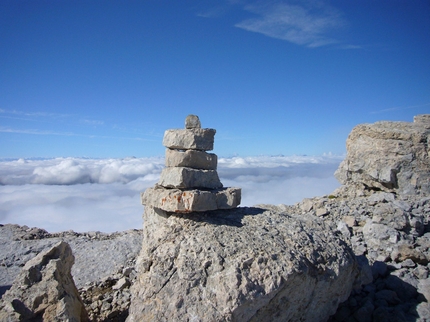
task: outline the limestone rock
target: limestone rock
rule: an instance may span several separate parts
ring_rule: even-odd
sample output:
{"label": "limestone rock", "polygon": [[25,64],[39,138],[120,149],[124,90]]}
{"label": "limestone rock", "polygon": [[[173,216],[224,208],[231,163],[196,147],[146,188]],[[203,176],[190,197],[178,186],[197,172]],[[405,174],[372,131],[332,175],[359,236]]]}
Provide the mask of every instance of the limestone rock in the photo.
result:
{"label": "limestone rock", "polygon": [[241,188],[222,189],[223,186],[216,171],[217,165],[217,155],[205,151],[213,149],[214,136],[216,131],[212,129],[201,129],[200,119],[195,115],[188,115],[185,121],[185,130],[166,130],[162,144],[167,147],[166,154],[166,168],[163,169],[157,186],[149,189],[141,194],[142,204],[169,212],[184,213],[196,211],[202,212],[218,209],[229,209],[239,206],[241,199]]}
{"label": "limestone rock", "polygon": [[192,188],[215,189],[222,188],[222,184],[219,179],[217,172],[214,170],[205,170],[195,169],[183,167],[169,167],[163,169],[160,176],[159,185],[168,188],[180,188],[185,189]]}
{"label": "limestone rock", "polygon": [[144,237],[142,251],[137,261],[138,278],[132,289],[132,301],[127,322],[145,321],[323,321],[336,311],[337,305],[348,297],[357,274],[355,257],[350,249],[319,219],[310,215],[299,216],[283,213],[274,207],[266,209],[254,208],[239,208],[208,213],[195,213],[178,215],[162,213],[151,207],[145,207],[144,218]]}
{"label": "limestone rock", "polygon": [[35,320],[52,321],[88,321],[88,316],[71,275],[71,269],[74,262],[74,258],[70,246],[64,242],[59,242],[53,247],[39,254],[31,260],[27,262],[11,287],[4,295],[0,303],[0,321],[31,321]]}
{"label": "limestone rock", "polygon": [[208,151],[213,150],[214,140],[215,133],[216,133],[215,129],[210,129],[193,128],[189,129],[174,129],[166,130],[164,136],[163,141],[163,145],[168,148],[173,149],[180,149],[184,150],[188,149]]}
{"label": "limestone rock", "polygon": [[191,190],[169,189],[164,189],[159,186],[154,186],[156,187],[146,189],[144,193],[141,196],[142,200],[142,204],[152,206],[163,210],[169,212],[185,213],[197,211],[207,211],[219,209],[228,209],[237,207],[240,203],[241,199],[241,188],[226,188],[208,191],[195,189]]}
{"label": "limestone rock", "polygon": [[335,174],[336,178],[344,185],[356,186],[361,185],[371,190],[380,190],[409,195],[430,193],[430,151],[428,147],[430,139],[430,115],[421,115],[416,117],[414,123],[402,122],[377,122],[373,124],[362,124],[355,127],[347,138],[347,157],[341,164]]}
{"label": "limestone rock", "polygon": [[190,114],[190,115],[187,116],[185,120],[185,127],[186,129],[197,128],[201,128],[201,123],[198,116]]}
{"label": "limestone rock", "polygon": [[422,125],[426,127],[426,128],[430,128],[430,114],[421,114],[423,115],[418,115],[414,116],[414,123],[417,123]]}
{"label": "limestone rock", "polygon": [[167,149],[165,156],[165,167],[185,167],[197,169],[208,170],[217,170],[217,157],[215,154],[197,150],[189,150],[183,151],[179,150]]}

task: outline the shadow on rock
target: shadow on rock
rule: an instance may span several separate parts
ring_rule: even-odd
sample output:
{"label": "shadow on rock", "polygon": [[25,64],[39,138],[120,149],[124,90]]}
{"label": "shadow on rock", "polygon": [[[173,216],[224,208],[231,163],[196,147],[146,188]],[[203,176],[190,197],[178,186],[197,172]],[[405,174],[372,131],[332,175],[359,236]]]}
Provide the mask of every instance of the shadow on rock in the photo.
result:
{"label": "shadow on rock", "polygon": [[337,321],[356,321],[360,322],[373,321],[421,321],[419,318],[430,314],[430,306],[424,295],[420,293],[418,284],[416,279],[406,275],[395,276],[399,274],[393,267],[382,262],[375,262],[371,267],[374,280],[369,284],[358,290],[353,291],[348,300],[340,304],[336,313],[329,320],[330,322]]}
{"label": "shadow on rock", "polygon": [[10,289],[12,285],[3,285],[1,286],[0,287],[0,299],[6,291]]}
{"label": "shadow on rock", "polygon": [[261,214],[266,210],[261,208],[255,207],[238,207],[240,208],[222,210],[218,210],[203,212],[193,212],[185,214],[169,213],[167,214],[191,220],[198,222],[205,222],[212,225],[242,227],[242,219],[246,216],[251,216]]}

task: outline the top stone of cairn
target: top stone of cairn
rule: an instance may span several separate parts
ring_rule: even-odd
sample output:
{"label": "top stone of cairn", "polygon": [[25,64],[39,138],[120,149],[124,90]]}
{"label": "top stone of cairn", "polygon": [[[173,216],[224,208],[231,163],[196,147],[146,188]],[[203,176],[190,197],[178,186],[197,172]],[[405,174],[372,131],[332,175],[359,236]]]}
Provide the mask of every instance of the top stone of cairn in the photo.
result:
{"label": "top stone of cairn", "polygon": [[201,124],[198,116],[194,115],[188,115],[185,120],[185,129],[172,129],[166,130],[163,139],[163,145],[169,149],[186,150],[193,150],[208,151],[213,150],[214,138],[216,131],[215,129],[201,128]]}
{"label": "top stone of cairn", "polygon": [[201,123],[198,116],[190,114],[190,115],[187,116],[185,120],[185,128],[188,129],[197,128],[201,128]]}

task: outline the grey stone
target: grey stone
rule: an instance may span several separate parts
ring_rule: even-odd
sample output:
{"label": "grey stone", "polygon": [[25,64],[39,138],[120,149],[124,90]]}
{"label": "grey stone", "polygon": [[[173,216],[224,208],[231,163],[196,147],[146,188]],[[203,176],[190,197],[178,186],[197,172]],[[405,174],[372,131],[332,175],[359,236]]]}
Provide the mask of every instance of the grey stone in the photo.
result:
{"label": "grey stone", "polygon": [[420,303],[419,303],[416,308],[416,312],[418,313],[419,319],[418,321],[422,321],[425,322],[430,321],[430,303],[424,302]]}
{"label": "grey stone", "polygon": [[427,279],[429,276],[429,271],[427,267],[418,264],[416,268],[413,270],[413,274],[419,279]]}
{"label": "grey stone", "polygon": [[187,167],[196,169],[209,170],[217,170],[217,157],[215,154],[197,150],[184,150],[186,151],[179,150],[167,149],[165,156],[165,167]]}
{"label": "grey stone", "polygon": [[324,207],[316,209],[316,216],[321,217],[321,216],[325,216],[329,214],[329,211],[325,208]]}
{"label": "grey stone", "polygon": [[123,290],[125,288],[130,286],[130,282],[126,277],[122,277],[122,278],[118,280],[114,286],[111,288],[114,290]]}
{"label": "grey stone", "polygon": [[417,116],[415,123],[403,122],[377,122],[373,124],[362,124],[355,127],[348,136],[347,143],[347,157],[341,164],[335,174],[336,178],[344,185],[363,185],[369,189],[375,189],[407,195],[424,194],[430,193],[430,173],[429,169],[430,157],[428,150],[430,131],[428,124],[429,115]]}
{"label": "grey stone", "polygon": [[418,284],[418,292],[424,295],[424,296],[429,304],[430,302],[430,278],[426,278],[428,279],[421,279]]}
{"label": "grey stone", "polygon": [[416,266],[416,265],[412,259],[408,259],[410,258],[407,259],[401,263],[401,266],[404,267],[411,268],[415,268]]}
{"label": "grey stone", "polygon": [[352,228],[353,227],[357,225],[357,222],[354,216],[345,216],[344,215],[343,220],[346,224],[347,226]]}
{"label": "grey stone", "polygon": [[430,128],[430,114],[420,114],[422,115],[418,115],[414,116],[414,123],[417,123],[424,126],[428,128]]}
{"label": "grey stone", "polygon": [[74,258],[70,246],[64,242],[59,242],[51,248],[41,253],[26,263],[22,270],[13,283],[11,288],[5,293],[0,302],[0,321],[31,321],[36,319],[40,319],[44,321],[88,321],[88,316],[72,277],[71,273],[71,269],[74,262]]}
{"label": "grey stone", "polygon": [[418,263],[423,265],[427,265],[429,263],[429,259],[418,249],[413,247],[412,245],[406,244],[399,244],[401,245],[396,245],[391,253],[391,257],[394,261],[398,262],[402,262],[410,258],[413,262]]}
{"label": "grey stone", "polygon": [[213,189],[217,189],[222,188],[222,184],[219,179],[217,172],[214,170],[205,170],[195,169],[183,167],[169,167],[162,170],[160,178],[158,184],[166,188],[178,188],[185,189],[194,188]]}
{"label": "grey stone", "polygon": [[198,116],[190,114],[190,115],[187,116],[185,120],[185,128],[188,129],[197,128],[201,128],[201,123]]}
{"label": "grey stone", "polygon": [[195,128],[191,129],[174,129],[166,130],[164,136],[163,141],[163,145],[168,148],[172,149],[176,149],[185,150],[189,149],[206,151],[213,150],[214,141],[214,137],[216,132],[215,129],[206,129]]}
{"label": "grey stone", "polygon": [[369,220],[363,228],[363,236],[368,246],[377,249],[383,249],[388,250],[388,247],[393,245],[397,243],[399,239],[399,235],[396,229],[390,227],[386,225],[382,224],[375,223]]}
{"label": "grey stone", "polygon": [[168,212],[176,212],[181,213],[209,211],[219,209],[229,209],[237,207],[240,203],[241,199],[241,188],[226,188],[206,191],[204,190],[196,190],[164,189],[161,187],[157,186],[155,187],[146,189],[144,193],[142,193],[141,198],[144,205],[161,209]]}
{"label": "grey stone", "polygon": [[394,201],[394,197],[395,198],[393,193],[379,192],[377,192],[369,196],[368,200],[370,205],[373,205],[384,202],[389,202]]}
{"label": "grey stone", "polygon": [[300,204],[301,209],[306,212],[307,212],[311,211],[314,206],[314,202],[310,199],[309,198],[304,198]]}
{"label": "grey stone", "polygon": [[319,219],[310,215],[292,215],[278,212],[276,206],[269,209],[249,208],[238,208],[227,211],[215,211],[215,215],[200,213],[161,216],[151,207],[145,207],[142,251],[137,262],[138,280],[132,287],[132,299],[128,321],[324,321],[335,311],[339,303],[347,298],[354,283],[357,269],[355,258],[350,249],[336,238],[334,232]]}
{"label": "grey stone", "polygon": [[339,221],[337,226],[337,230],[341,232],[345,237],[349,238],[351,236],[351,232],[349,230],[348,226],[345,222],[341,221]]}

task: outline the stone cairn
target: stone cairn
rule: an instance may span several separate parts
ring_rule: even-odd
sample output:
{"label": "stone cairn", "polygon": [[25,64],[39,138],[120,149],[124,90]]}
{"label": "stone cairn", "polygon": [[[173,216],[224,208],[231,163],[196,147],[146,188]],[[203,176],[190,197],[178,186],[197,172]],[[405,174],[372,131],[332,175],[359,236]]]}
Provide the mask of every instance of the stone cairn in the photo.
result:
{"label": "stone cairn", "polygon": [[221,209],[229,209],[237,207],[241,200],[241,188],[224,188],[218,176],[217,170],[217,158],[216,154],[205,152],[213,149],[215,129],[203,128],[197,115],[187,115],[185,122],[185,129],[174,129],[166,130],[163,140],[163,144],[166,148],[165,167],[162,171],[159,182],[153,187],[147,189],[141,196],[142,204],[163,210],[163,211],[179,213],[200,212]]}

